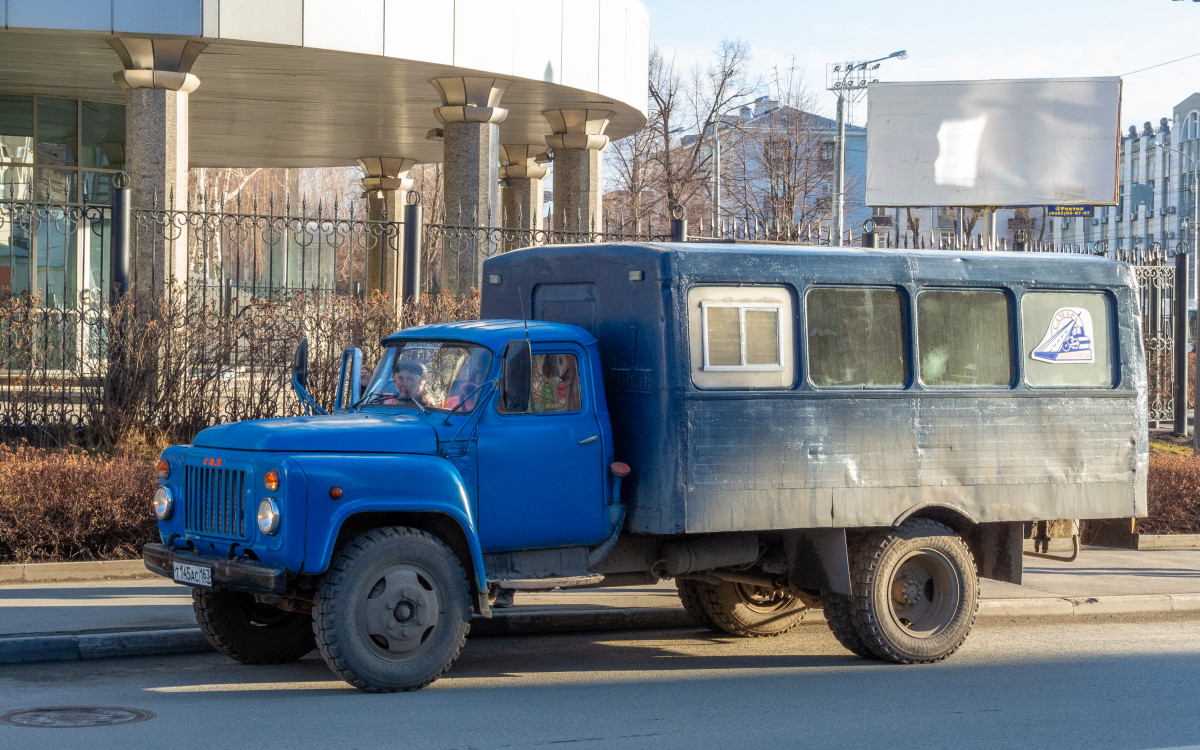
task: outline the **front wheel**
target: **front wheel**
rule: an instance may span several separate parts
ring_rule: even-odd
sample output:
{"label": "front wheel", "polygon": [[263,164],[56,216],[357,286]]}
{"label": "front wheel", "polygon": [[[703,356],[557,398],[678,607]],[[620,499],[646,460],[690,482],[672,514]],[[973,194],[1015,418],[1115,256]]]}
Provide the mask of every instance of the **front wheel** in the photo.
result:
{"label": "front wheel", "polygon": [[447,671],[464,646],[472,610],[469,587],[461,563],[445,544],[426,532],[404,527],[387,527],[364,532],[339,551],[322,580],[314,610],[314,624],[318,648],[331,669],[350,684],[369,692],[407,691],[422,688]]}
{"label": "front wheel", "polygon": [[900,663],[928,663],[945,659],[961,646],[973,625],[978,605],[978,580],[973,556],[961,538],[945,525],[926,519],[917,519],[905,523],[897,529],[870,536],[859,545],[853,556],[851,570],[855,595],[851,603],[851,616],[855,631],[865,648],[880,659]]}
{"label": "front wheel", "polygon": [[315,643],[311,617],[306,613],[289,612],[258,602],[250,594],[220,589],[210,590],[195,588],[193,592],[193,607],[201,631],[217,651],[240,662],[251,664],[271,664],[295,661],[314,649]]}

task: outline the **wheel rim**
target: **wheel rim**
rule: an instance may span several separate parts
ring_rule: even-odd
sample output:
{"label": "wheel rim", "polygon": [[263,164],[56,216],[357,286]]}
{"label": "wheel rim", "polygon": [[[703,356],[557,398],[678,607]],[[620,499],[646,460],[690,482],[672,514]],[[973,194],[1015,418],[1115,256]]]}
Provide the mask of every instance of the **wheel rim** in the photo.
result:
{"label": "wheel rim", "polygon": [[933,637],[947,628],[954,619],[961,596],[961,582],[952,561],[937,549],[921,549],[913,552],[904,557],[896,567],[888,591],[888,608],[890,616],[896,625],[914,637],[923,638]]}
{"label": "wheel rim", "polygon": [[426,644],[430,643],[445,614],[444,597],[436,578],[424,568],[410,564],[397,564],[388,567],[376,574],[358,604],[356,611],[359,634],[363,641],[378,657],[392,661],[406,661],[418,655]]}
{"label": "wheel rim", "polygon": [[741,583],[736,584],[738,593],[744,604],[753,611],[764,613],[776,612],[791,605],[794,598],[780,591]]}

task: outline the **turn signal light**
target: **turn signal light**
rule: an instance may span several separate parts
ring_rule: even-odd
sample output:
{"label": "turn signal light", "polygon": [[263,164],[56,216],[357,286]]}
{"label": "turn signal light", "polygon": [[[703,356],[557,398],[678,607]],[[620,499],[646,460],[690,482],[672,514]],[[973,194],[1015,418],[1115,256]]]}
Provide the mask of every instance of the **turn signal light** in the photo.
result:
{"label": "turn signal light", "polygon": [[162,459],[157,464],[156,468],[159,479],[165,479],[169,478],[170,472],[170,464],[166,459]]}
{"label": "turn signal light", "polygon": [[266,489],[273,492],[278,490],[279,486],[279,476],[276,470],[270,470],[264,476],[264,485]]}

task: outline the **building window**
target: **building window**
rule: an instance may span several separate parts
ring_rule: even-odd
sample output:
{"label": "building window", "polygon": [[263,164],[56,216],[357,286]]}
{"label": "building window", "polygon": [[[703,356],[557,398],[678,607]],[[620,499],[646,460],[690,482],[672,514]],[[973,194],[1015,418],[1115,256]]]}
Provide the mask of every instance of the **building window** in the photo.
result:
{"label": "building window", "polygon": [[[124,166],[125,108],[120,105],[41,96],[0,95],[0,201],[30,201],[60,205],[109,204],[112,179]],[[44,221],[35,232],[19,221],[0,225],[0,285],[13,293],[34,292],[52,306],[73,305],[84,290],[99,290],[107,267],[105,243],[110,233],[98,224],[73,221]],[[35,267],[31,268],[30,258],[36,258]]]}
{"label": "building window", "polygon": [[917,295],[918,349],[921,381],[927,385],[967,387],[980,386],[1006,386],[1012,383],[1012,342],[1008,294],[1000,291],[973,291],[927,290]]}
{"label": "building window", "polygon": [[697,386],[703,388],[765,387],[787,387],[794,381],[793,297],[785,287],[745,287],[696,287],[689,292],[689,330],[692,378]]}
{"label": "building window", "polygon": [[902,295],[895,289],[861,288],[816,288],[808,293],[805,304],[805,314],[808,348],[809,377],[813,385],[820,387],[903,387],[907,378],[905,320]]}
{"label": "building window", "polygon": [[824,161],[832,161],[835,157],[834,148],[834,144],[830,142],[822,142],[820,146],[820,158]]}

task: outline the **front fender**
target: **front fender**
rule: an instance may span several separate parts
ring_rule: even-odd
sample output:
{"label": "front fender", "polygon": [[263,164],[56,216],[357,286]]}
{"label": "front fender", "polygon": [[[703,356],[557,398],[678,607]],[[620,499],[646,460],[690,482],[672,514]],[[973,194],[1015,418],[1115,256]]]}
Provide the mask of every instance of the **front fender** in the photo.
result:
{"label": "front fender", "polygon": [[[303,469],[308,482],[308,522],[306,536],[304,574],[320,575],[328,568],[339,532],[348,519],[361,513],[434,513],[443,515],[454,521],[461,529],[470,553],[475,579],[481,591],[487,589],[481,548],[469,495],[460,475],[449,462],[439,457],[426,455],[335,455],[323,454],[294,457],[295,462]],[[341,496],[335,499],[329,495],[333,487],[341,488]]]}

